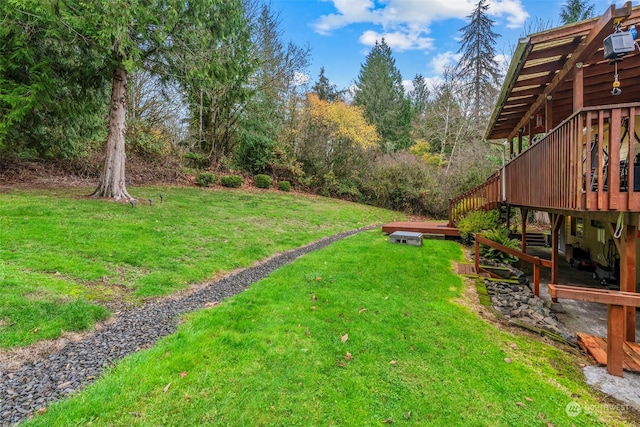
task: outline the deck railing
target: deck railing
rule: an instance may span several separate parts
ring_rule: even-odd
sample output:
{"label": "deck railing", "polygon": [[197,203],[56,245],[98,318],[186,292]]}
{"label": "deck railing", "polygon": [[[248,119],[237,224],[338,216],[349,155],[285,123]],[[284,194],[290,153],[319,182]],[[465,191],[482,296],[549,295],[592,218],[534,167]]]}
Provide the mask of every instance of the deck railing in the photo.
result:
{"label": "deck railing", "polygon": [[640,155],[640,137],[635,125],[637,120],[640,127],[640,103],[585,108],[573,115],[511,161],[505,167],[505,201],[512,205],[552,209],[592,211],[640,211]]}
{"label": "deck railing", "polygon": [[497,208],[502,203],[502,195],[501,174],[499,169],[481,185],[460,195],[453,199],[449,199],[448,214],[449,221],[448,226],[450,227],[454,226],[458,219],[464,216],[471,211],[478,210],[489,210]]}

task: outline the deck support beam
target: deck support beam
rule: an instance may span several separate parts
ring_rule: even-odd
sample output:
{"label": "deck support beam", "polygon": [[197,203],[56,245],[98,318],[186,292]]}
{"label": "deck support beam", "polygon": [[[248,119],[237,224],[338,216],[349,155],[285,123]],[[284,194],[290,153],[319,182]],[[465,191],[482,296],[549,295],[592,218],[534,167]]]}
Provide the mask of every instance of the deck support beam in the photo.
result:
{"label": "deck support beam", "polygon": [[[527,219],[529,210],[525,207],[520,207],[521,219],[522,224],[522,228],[521,233],[522,231],[521,246],[521,251],[526,254],[527,245],[527,241],[526,237],[527,231]],[[526,262],[522,261],[522,265],[524,266]]]}
{"label": "deck support beam", "polygon": [[624,348],[624,312],[625,307],[618,305],[609,304],[607,312],[607,372],[612,375],[623,377]]}
{"label": "deck support beam", "polygon": [[[617,230],[609,223],[609,230],[620,256],[620,291],[629,292],[636,292],[636,273],[637,251],[637,227],[634,221],[628,221],[624,220],[622,232],[616,233]],[[636,342],[635,332],[636,328],[636,311],[634,307],[624,307],[624,337],[626,341]]]}
{"label": "deck support beam", "polygon": [[551,255],[552,264],[551,273],[551,283],[557,284],[559,277],[559,231],[564,219],[564,216],[559,214],[551,214],[551,244],[552,248]]}

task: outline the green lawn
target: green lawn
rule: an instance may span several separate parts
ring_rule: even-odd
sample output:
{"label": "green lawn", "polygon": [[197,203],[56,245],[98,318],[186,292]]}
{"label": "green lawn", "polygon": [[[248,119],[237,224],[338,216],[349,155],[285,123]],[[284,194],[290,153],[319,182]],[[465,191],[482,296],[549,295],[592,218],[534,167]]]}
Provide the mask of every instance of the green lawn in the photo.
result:
{"label": "green lawn", "polygon": [[135,304],[145,297],[163,295],[212,278],[219,273],[250,265],[273,254],[297,247],[326,236],[372,224],[383,223],[402,216],[397,213],[331,199],[273,192],[182,188],[135,188],[132,193],[139,201],[134,209],[128,204],[85,198],[90,189],[25,191],[16,190],[0,195],[0,348],[26,345],[41,339],[58,337],[63,331],[83,331],[110,313],[98,303],[123,300]]}
{"label": "green lawn", "polygon": [[[52,406],[27,426],[60,426],[81,425],[104,426],[374,426],[387,424],[433,426],[567,426],[628,425],[601,405],[583,382],[581,370],[572,356],[546,344],[496,329],[458,302],[463,293],[463,281],[451,272],[451,261],[462,258],[461,248],[453,242],[427,241],[422,248],[389,244],[377,229],[354,236],[301,258],[220,305],[188,315],[176,334],[162,340],[156,347],[129,356],[80,395]],[[588,410],[569,418],[565,407],[572,401]]]}

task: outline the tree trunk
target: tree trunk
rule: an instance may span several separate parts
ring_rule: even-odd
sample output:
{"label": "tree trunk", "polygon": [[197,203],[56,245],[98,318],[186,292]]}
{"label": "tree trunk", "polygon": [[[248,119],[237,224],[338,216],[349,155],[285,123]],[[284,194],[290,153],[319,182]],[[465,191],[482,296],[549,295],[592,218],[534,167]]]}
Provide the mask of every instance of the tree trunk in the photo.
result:
{"label": "tree trunk", "polygon": [[109,118],[109,128],[104,167],[101,173],[100,180],[97,188],[92,195],[92,197],[103,197],[112,198],[117,201],[123,199],[133,199],[126,190],[125,181],[125,161],[126,157],[125,148],[126,116],[126,98],[127,72],[123,69],[115,69],[113,75],[111,101],[111,108]]}

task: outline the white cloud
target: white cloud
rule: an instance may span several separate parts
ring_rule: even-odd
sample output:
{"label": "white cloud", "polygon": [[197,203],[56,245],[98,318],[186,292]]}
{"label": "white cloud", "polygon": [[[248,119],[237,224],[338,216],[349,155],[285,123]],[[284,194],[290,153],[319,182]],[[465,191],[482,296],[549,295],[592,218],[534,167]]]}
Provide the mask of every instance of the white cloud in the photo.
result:
{"label": "white cloud", "polygon": [[508,28],[518,28],[523,26],[529,15],[523,7],[519,0],[495,0],[490,3],[490,7],[487,13],[492,16],[506,19]]}
{"label": "white cloud", "polygon": [[307,74],[296,71],[295,70],[293,80],[293,84],[296,86],[302,86],[309,83],[310,81],[310,76]]}
{"label": "white cloud", "polygon": [[360,43],[366,46],[373,46],[376,41],[380,41],[384,38],[386,42],[394,52],[400,52],[408,50],[427,50],[433,48],[433,39],[425,36],[425,33],[421,31],[399,31],[378,33],[378,32],[371,30],[366,30],[360,37]]}
{"label": "white cloud", "polygon": [[[433,22],[452,18],[465,19],[473,10],[478,0],[384,0],[376,2],[369,0],[325,0],[333,3],[336,13],[321,16],[319,20],[315,22],[314,29],[321,34],[329,34],[334,30],[353,24],[360,24],[365,23],[379,25],[386,31],[395,31],[399,26],[402,33],[418,30],[427,34],[429,26]],[[505,19],[509,28],[521,26],[529,16],[519,0],[491,0],[488,12],[488,16]]]}
{"label": "white cloud", "polygon": [[448,66],[453,66],[458,63],[461,57],[461,54],[456,53],[450,51],[444,52],[437,55],[431,61],[430,65],[434,74],[438,75],[442,75]]}

